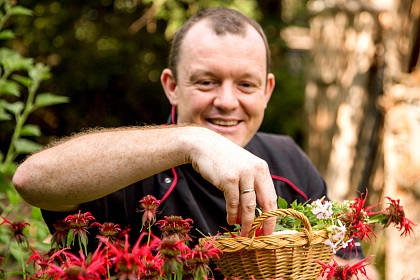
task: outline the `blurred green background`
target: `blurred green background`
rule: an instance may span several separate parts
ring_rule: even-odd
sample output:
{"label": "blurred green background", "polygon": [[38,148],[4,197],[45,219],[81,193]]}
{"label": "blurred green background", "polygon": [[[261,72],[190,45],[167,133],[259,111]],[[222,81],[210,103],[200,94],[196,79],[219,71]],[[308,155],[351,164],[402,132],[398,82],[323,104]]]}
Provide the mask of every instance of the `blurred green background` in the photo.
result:
{"label": "blurred green background", "polygon": [[[58,105],[35,111],[27,122],[41,126],[42,136],[35,141],[45,144],[57,137],[74,133],[86,128],[101,126],[106,127],[126,125],[159,124],[165,122],[170,112],[170,106],[160,85],[159,77],[161,72],[166,66],[170,43],[173,34],[185,20],[202,8],[213,6],[225,6],[237,9],[260,22],[267,34],[272,53],[272,71],[276,77],[276,87],[261,130],[271,132],[289,134],[301,145],[304,137],[304,71],[305,52],[287,49],[280,35],[281,30],[289,25],[307,26],[308,22],[305,6],[306,1],[268,0],[263,1],[245,0],[205,0],[199,1],[181,0],[163,0],[157,1],[143,0],[49,1],[35,1],[23,0],[16,3],[34,11],[33,17],[17,16],[7,27],[15,30],[17,37],[8,42],[8,46],[19,51],[23,55],[51,66],[52,79],[43,83],[41,91],[48,91],[56,94],[70,97],[70,103]],[[8,136],[14,128],[12,123],[3,123],[0,132],[0,142],[2,151],[9,142]]]}

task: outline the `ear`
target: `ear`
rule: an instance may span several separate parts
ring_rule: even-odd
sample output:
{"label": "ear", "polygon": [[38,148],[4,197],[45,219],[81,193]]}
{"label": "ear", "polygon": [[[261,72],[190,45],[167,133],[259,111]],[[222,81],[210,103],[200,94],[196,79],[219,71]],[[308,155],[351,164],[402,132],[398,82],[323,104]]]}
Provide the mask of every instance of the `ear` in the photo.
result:
{"label": "ear", "polygon": [[267,76],[267,82],[264,95],[265,105],[266,107],[272,95],[273,89],[274,91],[275,83],[275,79],[274,74],[270,73]]}
{"label": "ear", "polygon": [[172,73],[173,72],[169,69],[167,68],[163,70],[163,71],[160,78],[161,79],[161,83],[165,92],[166,95],[171,105],[176,106],[178,101],[177,94],[177,84],[175,78]]}

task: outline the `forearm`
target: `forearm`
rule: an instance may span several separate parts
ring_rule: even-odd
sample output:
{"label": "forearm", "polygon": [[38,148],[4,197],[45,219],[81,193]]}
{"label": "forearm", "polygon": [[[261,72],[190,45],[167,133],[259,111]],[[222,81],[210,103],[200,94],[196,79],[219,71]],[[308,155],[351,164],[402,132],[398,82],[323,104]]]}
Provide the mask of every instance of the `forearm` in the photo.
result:
{"label": "forearm", "polygon": [[190,130],[202,128],[180,127],[149,127],[145,128],[132,128],[113,130],[106,130],[79,135],[52,147],[33,155],[20,165],[13,179],[16,188],[24,199],[32,205],[51,210],[65,210],[70,209],[75,205],[101,197],[120,189],[135,182],[172,167],[186,163],[188,156],[186,151],[188,146],[184,141]]}

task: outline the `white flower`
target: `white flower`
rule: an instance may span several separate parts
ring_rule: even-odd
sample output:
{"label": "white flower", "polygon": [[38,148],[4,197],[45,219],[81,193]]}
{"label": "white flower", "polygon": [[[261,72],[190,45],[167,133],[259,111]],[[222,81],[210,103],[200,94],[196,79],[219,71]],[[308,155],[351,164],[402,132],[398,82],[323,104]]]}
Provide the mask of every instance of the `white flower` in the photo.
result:
{"label": "white flower", "polygon": [[352,240],[353,239],[345,240],[347,230],[345,226],[341,221],[342,220],[337,220],[337,221],[339,225],[333,225],[331,226],[332,232],[332,236],[324,242],[324,243],[332,248],[334,253],[335,254],[339,249],[346,248],[348,245]]}
{"label": "white flower", "polygon": [[332,203],[329,201],[324,201],[317,199],[319,200],[314,201],[315,205],[315,207],[316,208],[312,209],[312,213],[319,219],[326,219],[330,217],[333,213],[332,208]]}

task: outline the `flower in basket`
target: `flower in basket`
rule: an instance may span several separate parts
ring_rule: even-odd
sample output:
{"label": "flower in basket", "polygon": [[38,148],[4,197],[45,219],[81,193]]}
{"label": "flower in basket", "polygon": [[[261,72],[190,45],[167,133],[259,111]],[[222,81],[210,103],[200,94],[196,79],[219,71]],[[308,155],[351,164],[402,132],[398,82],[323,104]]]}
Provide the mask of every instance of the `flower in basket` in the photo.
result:
{"label": "flower in basket", "polygon": [[[310,273],[325,276],[329,279],[348,279],[352,276],[361,273],[366,275],[365,267],[370,264],[366,262],[371,256],[365,258],[352,265],[341,265],[330,258],[338,251],[346,249],[351,255],[353,246],[359,241],[370,242],[376,237],[372,227],[376,224],[386,228],[392,225],[401,232],[401,236],[412,236],[415,224],[407,218],[399,200],[386,197],[386,209],[374,211],[381,203],[366,207],[367,192],[359,197],[341,203],[330,201],[324,198],[304,203],[293,202],[290,206],[283,198],[278,198],[278,209],[267,213],[260,213],[252,226],[249,238],[240,237],[240,226],[238,225],[234,232],[225,233],[220,238],[216,239],[215,246],[221,248],[224,253],[217,264],[225,275],[236,276],[241,276],[248,279],[252,276],[268,279],[273,278],[300,279],[299,273],[306,275]],[[263,236],[261,227],[265,218],[277,216],[275,231],[273,237]],[[252,263],[245,269],[236,269],[236,262],[244,262],[246,258]],[[276,269],[272,271],[268,268],[261,269],[268,261],[273,266],[277,265]],[[293,263],[276,263],[279,258],[284,262],[293,261]],[[291,275],[290,267],[299,272]],[[315,268],[308,263],[316,264]],[[293,260],[300,259],[299,263]]]}

